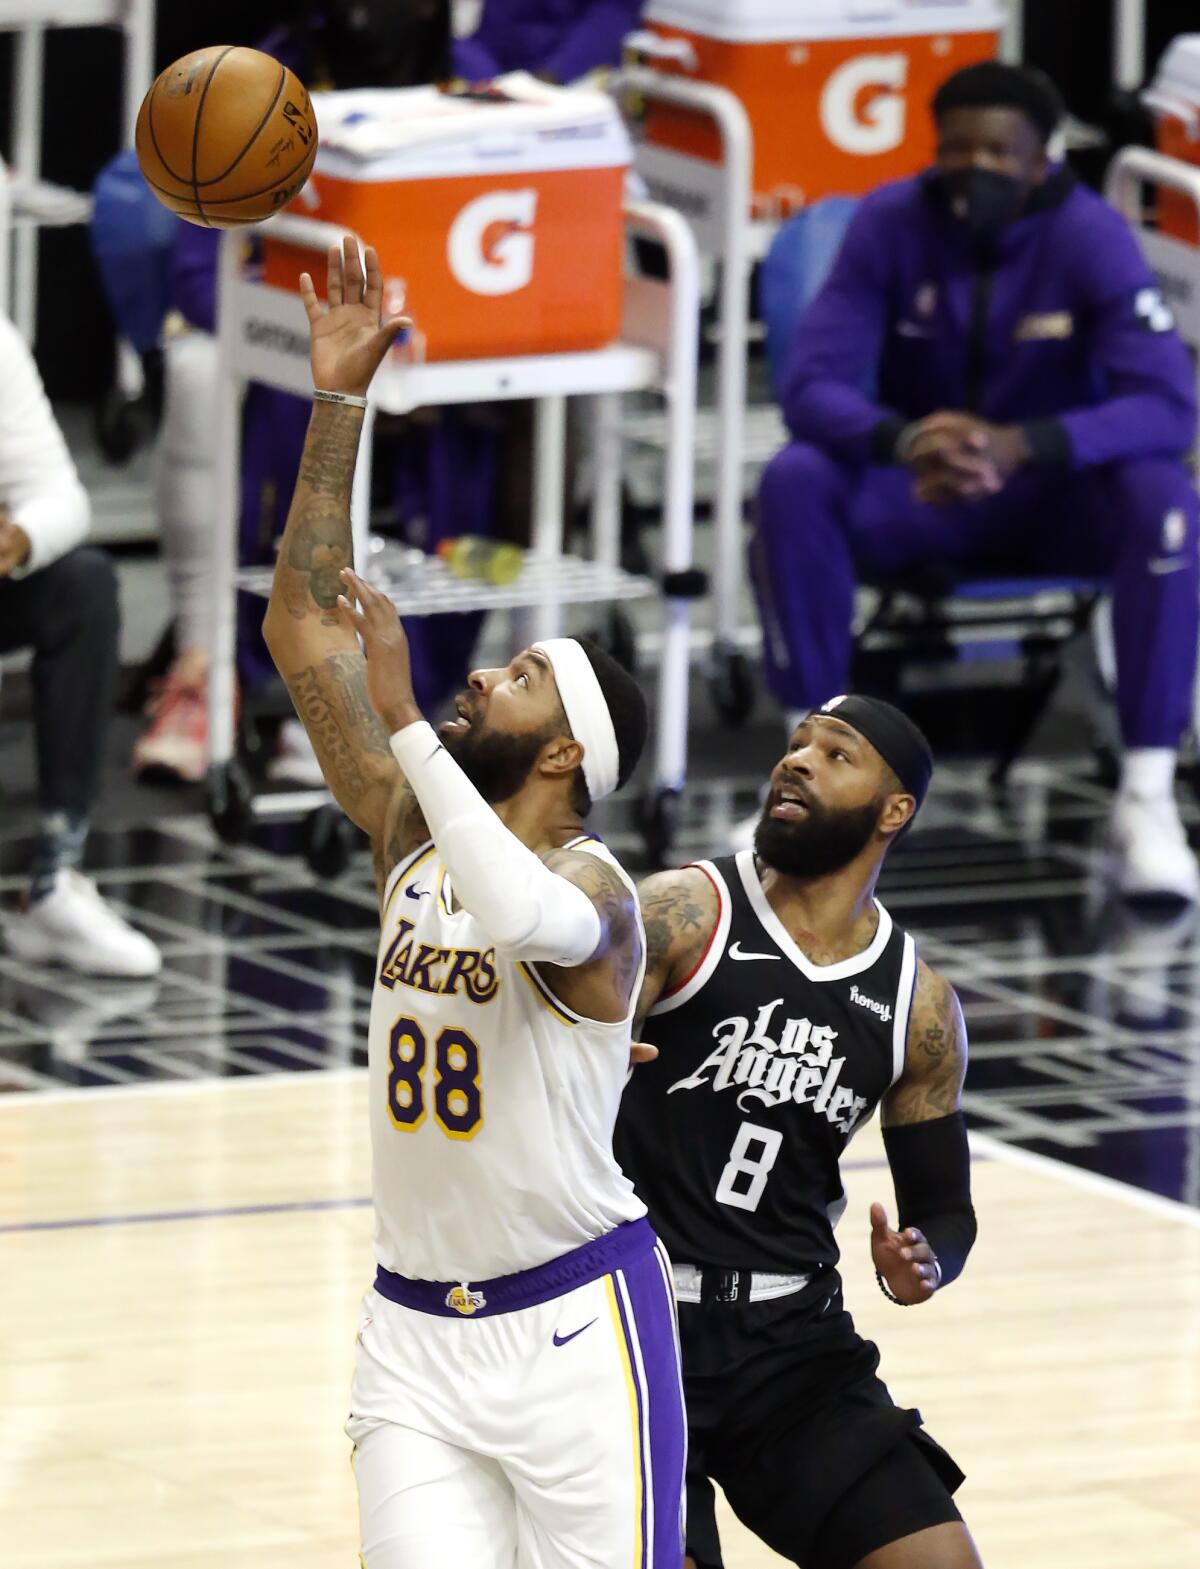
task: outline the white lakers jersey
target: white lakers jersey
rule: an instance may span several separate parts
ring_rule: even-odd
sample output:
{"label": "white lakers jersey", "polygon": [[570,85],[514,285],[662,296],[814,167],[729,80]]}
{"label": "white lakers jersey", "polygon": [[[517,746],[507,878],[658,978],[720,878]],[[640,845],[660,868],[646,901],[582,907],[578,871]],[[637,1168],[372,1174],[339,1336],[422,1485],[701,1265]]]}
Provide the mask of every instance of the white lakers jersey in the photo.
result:
{"label": "white lakers jersey", "polygon": [[[385,1269],[411,1278],[441,1281],[483,1280],[544,1264],[647,1212],[612,1155],[612,1133],[627,1074],[632,1016],[641,984],[640,969],[626,1020],[610,1024],[579,1017],[556,998],[531,965],[499,957],[474,917],[453,905],[451,884],[432,842],[402,861],[387,882],[369,1033],[369,1065],[376,1258]],[[569,844],[617,864],[602,844],[586,836]]]}

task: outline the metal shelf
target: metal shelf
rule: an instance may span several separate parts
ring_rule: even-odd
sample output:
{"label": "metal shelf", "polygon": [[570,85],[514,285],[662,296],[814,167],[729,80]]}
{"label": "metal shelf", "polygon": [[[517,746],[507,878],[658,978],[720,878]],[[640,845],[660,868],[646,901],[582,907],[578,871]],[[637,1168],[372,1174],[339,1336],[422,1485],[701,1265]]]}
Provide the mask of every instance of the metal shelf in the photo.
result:
{"label": "metal shelf", "polygon": [[67,227],[87,223],[91,219],[94,202],[90,194],[42,180],[23,180],[19,178],[11,181],[9,191],[12,221],[16,224],[28,224],[38,227]]}
{"label": "metal shelf", "polygon": [[[526,550],[523,570],[511,584],[497,586],[481,580],[456,578],[442,560],[419,553],[410,561],[408,552],[391,546],[373,557],[368,575],[373,584],[388,594],[403,615],[420,617],[468,611],[536,608],[545,604],[609,603],[650,597],[660,592],[652,578],[627,573],[621,569],[574,556],[540,557]],[[241,570],[236,577],[237,587],[264,598],[269,596],[274,569],[265,567]]]}
{"label": "metal shelf", "polygon": [[29,26],[58,27],[84,27],[125,24],[130,7],[126,0],[39,0],[0,0],[0,29],[17,29]]}
{"label": "metal shelf", "polygon": [[[748,406],[742,424],[743,462],[759,466],[768,462],[788,440],[788,433],[779,409],[774,405]],[[626,440],[658,449],[666,446],[667,426],[665,415],[656,410],[630,414],[622,420],[621,429]],[[715,408],[700,408],[696,415],[694,452],[699,461],[713,461],[719,453],[722,436],[721,418]]]}

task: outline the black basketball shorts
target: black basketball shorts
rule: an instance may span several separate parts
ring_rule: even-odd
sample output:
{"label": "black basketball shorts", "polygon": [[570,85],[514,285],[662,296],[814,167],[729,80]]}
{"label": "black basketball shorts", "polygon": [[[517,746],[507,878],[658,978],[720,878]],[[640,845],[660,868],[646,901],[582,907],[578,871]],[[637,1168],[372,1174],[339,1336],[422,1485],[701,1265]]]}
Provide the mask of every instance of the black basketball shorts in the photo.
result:
{"label": "black basketball shorts", "polygon": [[837,1271],[825,1270],[801,1293],[767,1302],[680,1303],[680,1323],[689,1429],[687,1553],[704,1569],[722,1569],[710,1478],[719,1483],[738,1518],[776,1553],[806,1569],[850,1569],[868,1553],[912,1533],[961,1518],[951,1496],[964,1477],[951,1458],[922,1429],[920,1412],[897,1407],[877,1373],[877,1348],[858,1335],[844,1305]]}

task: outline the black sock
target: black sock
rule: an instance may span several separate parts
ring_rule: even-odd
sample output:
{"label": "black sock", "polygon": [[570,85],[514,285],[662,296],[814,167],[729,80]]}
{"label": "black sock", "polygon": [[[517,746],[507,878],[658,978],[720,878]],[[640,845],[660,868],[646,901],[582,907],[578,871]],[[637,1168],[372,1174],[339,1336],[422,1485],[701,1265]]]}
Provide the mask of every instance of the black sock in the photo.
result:
{"label": "black sock", "polygon": [[58,871],[75,869],[80,864],[89,826],[88,815],[58,811],[42,814],[31,867],[30,902],[35,903],[52,891]]}

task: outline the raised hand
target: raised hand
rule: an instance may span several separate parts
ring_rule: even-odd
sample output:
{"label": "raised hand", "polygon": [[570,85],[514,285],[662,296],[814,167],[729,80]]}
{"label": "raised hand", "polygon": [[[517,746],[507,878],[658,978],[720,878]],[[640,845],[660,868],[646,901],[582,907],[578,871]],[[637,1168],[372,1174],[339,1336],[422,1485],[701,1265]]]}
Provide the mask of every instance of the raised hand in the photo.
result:
{"label": "raised hand", "polygon": [[382,316],[383,280],[376,251],[368,246],[365,250],[365,271],[356,240],[347,234],[341,247],[331,246],[327,254],[327,310],[322,307],[309,273],[300,275],[300,292],[310,325],[312,374],[315,387],[362,397],[392,343],[411,332],[412,319],[402,315]]}
{"label": "raised hand", "polygon": [[875,1203],[871,1205],[871,1250],[874,1266],[894,1296],[905,1304],[914,1305],[928,1300],[937,1289],[939,1274],[936,1257],[922,1233],[917,1228],[909,1228],[902,1232],[891,1230],[883,1204]]}
{"label": "raised hand", "polygon": [[342,620],[361,638],[367,662],[367,693],[372,706],[391,734],[421,717],[413,692],[410,655],[406,635],[394,605],[388,597],[367,583],[349,568],[340,573],[343,587],[336,604]]}

